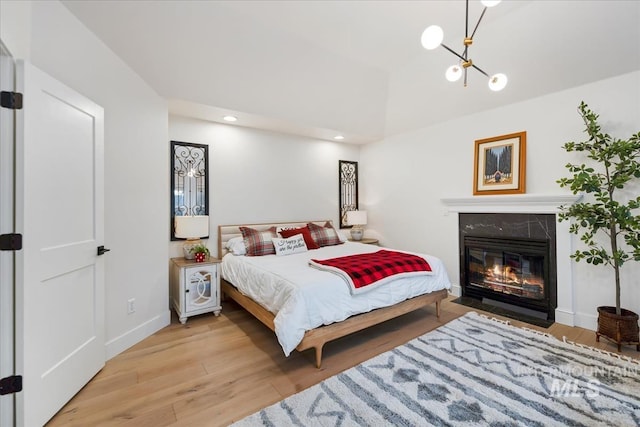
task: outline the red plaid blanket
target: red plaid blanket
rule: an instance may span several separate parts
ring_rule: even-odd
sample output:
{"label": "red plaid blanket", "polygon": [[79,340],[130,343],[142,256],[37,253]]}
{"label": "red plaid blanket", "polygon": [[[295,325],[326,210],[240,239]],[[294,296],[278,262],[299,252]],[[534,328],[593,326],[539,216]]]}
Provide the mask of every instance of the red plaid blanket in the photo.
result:
{"label": "red plaid blanket", "polygon": [[425,259],[419,256],[400,252],[385,250],[380,250],[374,253],[358,254],[321,260],[310,259],[309,266],[340,275],[348,283],[352,294],[368,290],[373,287],[402,276],[415,275],[424,275],[433,274],[431,267]]}

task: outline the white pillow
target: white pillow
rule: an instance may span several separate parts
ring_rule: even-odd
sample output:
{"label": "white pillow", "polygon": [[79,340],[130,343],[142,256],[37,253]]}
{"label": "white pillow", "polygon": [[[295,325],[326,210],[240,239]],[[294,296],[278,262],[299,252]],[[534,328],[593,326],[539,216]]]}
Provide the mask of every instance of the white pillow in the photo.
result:
{"label": "white pillow", "polygon": [[273,243],[276,251],[276,256],[289,255],[304,252],[308,250],[306,245],[302,234],[297,234],[286,239],[282,238],[272,238]]}
{"label": "white pillow", "polygon": [[232,238],[227,242],[226,247],[232,254],[237,255],[246,255],[246,248],[243,237],[241,236]]}

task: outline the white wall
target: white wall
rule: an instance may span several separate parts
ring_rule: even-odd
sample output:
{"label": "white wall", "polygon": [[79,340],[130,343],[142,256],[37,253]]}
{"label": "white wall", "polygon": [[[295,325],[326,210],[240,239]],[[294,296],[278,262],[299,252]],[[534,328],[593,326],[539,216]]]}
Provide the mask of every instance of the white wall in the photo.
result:
{"label": "white wall", "polygon": [[[443,258],[452,282],[459,284],[459,267],[456,214],[445,216],[441,198],[472,196],[474,140],[521,131],[527,131],[527,156],[526,189],[529,194],[566,194],[567,190],[559,188],[555,180],[568,175],[564,166],[568,162],[579,162],[579,157],[564,152],[561,145],[572,140],[584,140],[584,126],[576,108],[582,99],[600,116],[603,129],[614,136],[625,138],[640,130],[640,71],[512,105],[468,116],[383,140],[363,147],[360,158],[361,200],[369,211],[369,228],[377,229],[382,240],[389,246],[431,253]],[[596,306],[614,304],[613,269],[572,263],[576,305],[576,325],[596,329]],[[640,313],[640,265],[629,263],[623,267],[623,306]],[[637,195],[640,191],[639,185],[631,193]],[[500,95],[487,92],[487,97]],[[574,237],[575,245],[581,243]]]}
{"label": "white wall", "polygon": [[[171,140],[209,145],[210,183],[210,239],[207,243],[213,255],[217,253],[217,226],[231,224],[332,219],[338,225],[338,160],[358,161],[359,146],[326,141],[198,120],[172,115],[169,119],[169,135]],[[181,243],[175,242],[171,244],[171,256],[181,256]]]}
{"label": "white wall", "polygon": [[31,27],[31,1],[4,0],[0,2],[0,36],[13,57],[28,60],[30,59]]}
{"label": "white wall", "polygon": [[[2,38],[17,58],[28,58],[35,66],[101,105],[105,111],[105,247],[112,249],[105,257],[106,322],[107,358],[113,356],[169,323],[170,317],[168,298],[168,252],[167,237],[169,180],[168,167],[167,107],[165,101],[159,96],[58,1],[14,3],[2,1]],[[127,316],[127,302],[129,298],[136,298],[136,313]],[[15,21],[21,24],[5,27],[5,22]],[[59,153],[67,157],[74,153]]]}

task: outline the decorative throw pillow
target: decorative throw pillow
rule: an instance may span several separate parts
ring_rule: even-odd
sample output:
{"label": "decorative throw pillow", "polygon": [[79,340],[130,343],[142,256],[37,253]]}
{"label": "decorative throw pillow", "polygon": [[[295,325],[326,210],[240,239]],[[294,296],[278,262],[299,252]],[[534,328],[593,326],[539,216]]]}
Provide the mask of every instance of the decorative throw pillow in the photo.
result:
{"label": "decorative throw pillow", "polygon": [[307,249],[311,250],[312,249],[318,249],[319,247],[314,240],[307,225],[303,227],[293,228],[288,228],[280,229],[279,233],[283,238],[287,238],[298,234],[302,234],[304,241],[306,245]]}
{"label": "decorative throw pillow", "polygon": [[304,238],[302,234],[298,234],[287,238],[272,238],[273,244],[275,248],[276,254],[277,256],[285,255],[289,255],[307,251],[307,246],[306,246]]}
{"label": "decorative throw pillow", "polygon": [[275,226],[263,231],[259,231],[249,227],[239,227],[243,237],[247,256],[262,256],[264,255],[275,254],[275,249],[271,238],[277,237]]}
{"label": "decorative throw pillow", "polygon": [[307,225],[315,242],[321,247],[341,244],[343,243],[340,239],[336,231],[331,224],[332,223],[327,222],[324,226],[320,226],[313,223],[308,223]]}
{"label": "decorative throw pillow", "polygon": [[243,237],[234,237],[227,242],[226,247],[232,254],[237,255],[245,255],[247,251],[246,252],[246,248]]}

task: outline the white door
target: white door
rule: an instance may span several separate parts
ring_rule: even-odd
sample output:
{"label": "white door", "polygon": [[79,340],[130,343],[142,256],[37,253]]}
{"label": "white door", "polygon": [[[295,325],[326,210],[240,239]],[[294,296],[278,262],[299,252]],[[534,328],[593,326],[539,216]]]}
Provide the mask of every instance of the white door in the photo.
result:
{"label": "white door", "polygon": [[44,73],[28,63],[17,61],[17,90],[23,93],[23,109],[17,112],[16,131],[16,211],[17,231],[23,234],[23,250],[16,253],[16,371],[23,374],[23,391],[16,395],[18,424],[29,427],[43,425],[105,365],[104,325],[104,257],[97,256],[97,247],[104,241],[103,194],[103,138],[104,116],[102,108]]}
{"label": "white door", "polygon": [[[0,251],[0,379],[15,375],[14,354],[14,251]],[[7,234],[14,233],[14,206],[13,202],[14,188],[14,153],[14,110],[0,107],[0,234]],[[15,92],[14,81],[14,61],[0,39],[0,91]],[[14,426],[14,394],[0,395],[0,426]]]}

